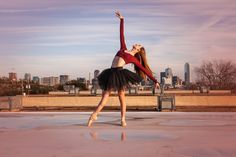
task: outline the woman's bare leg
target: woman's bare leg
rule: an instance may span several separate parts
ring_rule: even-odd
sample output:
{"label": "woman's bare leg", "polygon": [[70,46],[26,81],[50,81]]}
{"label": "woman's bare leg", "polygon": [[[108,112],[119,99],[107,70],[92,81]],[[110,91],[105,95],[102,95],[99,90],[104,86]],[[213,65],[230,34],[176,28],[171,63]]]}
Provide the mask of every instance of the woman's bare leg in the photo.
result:
{"label": "woman's bare leg", "polygon": [[95,111],[94,111],[89,119],[88,124],[88,126],[91,126],[92,122],[96,120],[97,118],[98,113],[99,113],[107,102],[108,99],[111,92],[112,91],[107,90],[105,91],[103,91],[102,97]]}
{"label": "woman's bare leg", "polygon": [[97,107],[95,111],[93,112],[97,115],[99,113],[107,102],[108,99],[111,92],[112,91],[106,90],[108,91],[103,91],[102,98]]}
{"label": "woman's bare leg", "polygon": [[126,115],[126,107],[125,94],[125,90],[123,89],[124,90],[119,90],[118,93],[119,98],[120,102],[121,110],[121,124],[124,128],[126,125],[126,117],[125,119]]}

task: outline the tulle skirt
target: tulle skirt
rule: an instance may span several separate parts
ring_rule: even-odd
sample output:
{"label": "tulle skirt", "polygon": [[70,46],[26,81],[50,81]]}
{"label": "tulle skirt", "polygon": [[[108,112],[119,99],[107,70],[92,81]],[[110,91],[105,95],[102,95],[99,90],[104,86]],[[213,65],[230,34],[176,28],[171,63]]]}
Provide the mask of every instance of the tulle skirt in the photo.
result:
{"label": "tulle skirt", "polygon": [[99,76],[98,77],[98,82],[101,89],[106,90],[115,90],[113,91],[124,89],[129,87],[132,85],[140,83],[143,79],[138,75],[136,73],[132,72],[127,69],[123,69],[123,67],[118,67],[116,68],[111,68],[103,70]]}

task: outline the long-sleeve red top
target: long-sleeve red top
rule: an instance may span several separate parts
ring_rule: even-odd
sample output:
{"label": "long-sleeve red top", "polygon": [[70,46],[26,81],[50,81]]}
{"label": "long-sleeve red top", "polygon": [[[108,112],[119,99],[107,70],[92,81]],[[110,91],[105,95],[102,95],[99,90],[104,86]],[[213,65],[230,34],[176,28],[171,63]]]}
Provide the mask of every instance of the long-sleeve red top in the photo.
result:
{"label": "long-sleeve red top", "polygon": [[121,45],[120,49],[117,53],[116,56],[118,56],[122,58],[125,62],[127,64],[132,63],[134,64],[143,72],[153,81],[156,83],[157,83],[157,81],[153,76],[151,72],[141,65],[137,58],[130,54],[125,52],[126,49],[127,51],[127,49],[124,36],[124,19],[121,19],[120,22],[120,45]]}

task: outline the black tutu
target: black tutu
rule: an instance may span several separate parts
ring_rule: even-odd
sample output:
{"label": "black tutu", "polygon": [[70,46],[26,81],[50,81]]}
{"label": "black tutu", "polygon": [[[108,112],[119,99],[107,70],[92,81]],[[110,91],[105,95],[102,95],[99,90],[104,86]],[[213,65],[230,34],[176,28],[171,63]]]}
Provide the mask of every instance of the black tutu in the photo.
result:
{"label": "black tutu", "polygon": [[118,68],[111,68],[103,70],[99,76],[98,77],[98,82],[101,89],[106,90],[120,90],[125,88],[130,87],[130,85],[134,84],[138,84],[139,83],[143,80],[140,76],[135,73],[121,67],[116,67]]}

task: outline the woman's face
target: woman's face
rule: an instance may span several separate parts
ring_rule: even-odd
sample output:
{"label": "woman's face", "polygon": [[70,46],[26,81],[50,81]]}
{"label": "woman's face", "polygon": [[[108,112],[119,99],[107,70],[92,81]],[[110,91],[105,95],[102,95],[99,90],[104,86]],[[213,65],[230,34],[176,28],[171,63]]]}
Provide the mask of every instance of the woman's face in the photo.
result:
{"label": "woman's face", "polygon": [[142,45],[138,44],[134,44],[133,46],[133,50],[136,50],[137,52],[141,50],[140,49],[142,48]]}

